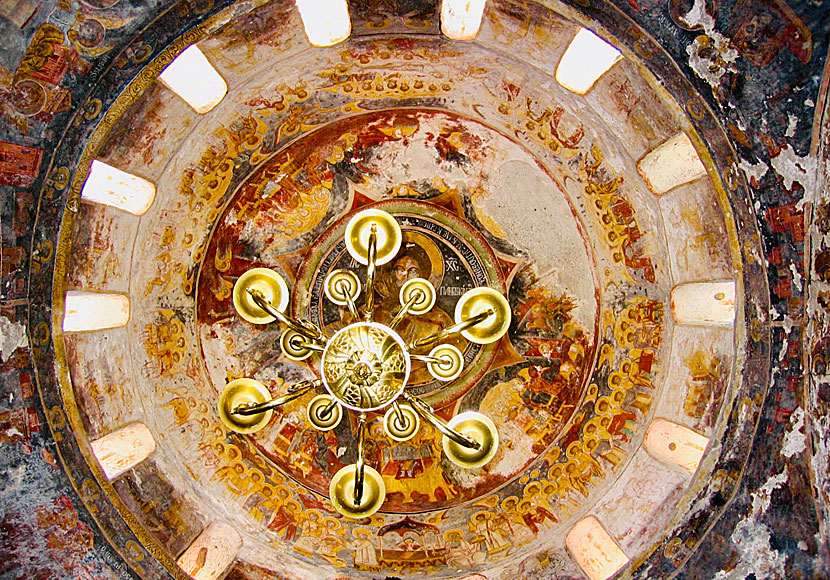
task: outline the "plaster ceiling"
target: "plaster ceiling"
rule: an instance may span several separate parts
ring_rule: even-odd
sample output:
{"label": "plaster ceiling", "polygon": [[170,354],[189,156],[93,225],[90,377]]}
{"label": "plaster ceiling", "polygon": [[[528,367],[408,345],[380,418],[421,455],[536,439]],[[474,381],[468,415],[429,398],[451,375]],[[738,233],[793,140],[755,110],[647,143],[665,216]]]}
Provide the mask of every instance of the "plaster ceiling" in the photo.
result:
{"label": "plaster ceiling", "polygon": [[[55,312],[62,314],[64,289],[117,293],[130,297],[130,321],[120,329],[56,335],[70,423],[91,466],[97,463],[87,443],[136,420],[148,426],[157,444],[154,454],[131,473],[104,486],[109,500],[166,567],[212,521],[226,522],[243,538],[235,569],[239,577],[354,578],[387,575],[455,578],[477,573],[490,577],[585,577],[575,546],[566,547],[566,535],[589,515],[599,520],[636,569],[683,518],[700,487],[735,476],[712,468],[727,430],[736,438],[752,426],[732,412],[743,407],[745,262],[755,242],[735,224],[736,204],[709,152],[719,133],[695,128],[655,73],[609,32],[561,5],[489,3],[479,35],[471,42],[451,42],[437,33],[437,15],[356,14],[352,38],[332,48],[309,48],[293,5],[273,1],[237,14],[229,8],[206,24],[198,45],[229,85],[229,93],[213,111],[200,116],[153,78],[188,38],[181,39],[108,107],[81,153],[154,182],[158,191],[149,212],[140,217],[84,200],[66,210],[56,270]],[[514,313],[510,332],[497,346],[467,350],[473,368],[443,392],[421,374],[415,388],[446,416],[468,409],[481,410],[495,421],[503,443],[493,462],[483,468],[464,472],[442,457],[438,435],[424,426],[414,442],[399,445],[371,427],[368,462],[384,474],[388,502],[375,517],[355,521],[338,516],[325,496],[329,479],[340,466],[353,462],[354,426],[346,422],[325,437],[306,425],[303,412],[312,394],[288,404],[264,431],[249,437],[227,431],[214,408],[219,391],[233,378],[252,375],[278,394],[290,383],[314,376],[314,367],[286,359],[275,345],[279,329],[253,326],[235,316],[229,295],[235,278],[252,266],[274,267],[290,281],[292,311],[335,329],[343,315],[320,299],[318,279],[347,260],[339,243],[350,212],[376,202],[399,218],[422,271],[437,283],[441,313],[451,313],[462,290],[483,283],[505,289]],[[623,50],[624,56],[585,96],[566,91],[554,78],[555,67],[575,32],[588,25]],[[680,133],[688,135],[706,172],[657,195],[637,170],[640,159]],[[692,288],[692,298],[721,282],[736,289],[733,319],[715,325],[705,318],[677,321],[672,291]],[[690,429],[710,443],[698,468],[644,447],[645,432],[662,421]],[[411,542],[425,539],[441,555],[421,560]],[[417,523],[414,532],[382,533],[407,518]],[[445,323],[440,314],[412,329]],[[375,556],[387,542],[386,560]]]}

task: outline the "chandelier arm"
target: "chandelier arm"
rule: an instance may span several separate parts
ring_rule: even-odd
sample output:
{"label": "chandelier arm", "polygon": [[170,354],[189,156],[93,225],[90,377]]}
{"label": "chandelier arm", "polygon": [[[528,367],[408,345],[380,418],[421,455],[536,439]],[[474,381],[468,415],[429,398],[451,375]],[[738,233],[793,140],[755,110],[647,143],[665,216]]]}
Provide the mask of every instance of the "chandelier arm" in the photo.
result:
{"label": "chandelier arm", "polygon": [[355,303],[351,295],[345,282],[339,281],[337,287],[341,295],[346,302],[354,321],[358,321],[360,319],[358,311]]}
{"label": "chandelier arm", "polygon": [[423,418],[445,436],[464,447],[472,449],[480,449],[481,445],[476,441],[468,438],[451,428],[445,421],[435,414],[433,409],[429,405],[419,398],[405,391],[402,395],[406,401],[410,403],[413,409]]}
{"label": "chandelier arm", "polygon": [[406,347],[409,349],[414,349],[424,347],[432,344],[454,334],[459,334],[463,331],[483,321],[491,315],[495,314],[495,310],[489,309],[469,318],[464,320],[454,325],[433,334],[415,340]]}
{"label": "chandelier arm", "polygon": [[292,344],[310,350],[321,352],[325,351],[325,347],[317,342],[307,342],[296,337],[294,337],[299,339],[291,342]]}
{"label": "chandelier arm", "polygon": [[424,293],[420,291],[415,291],[412,296],[401,308],[389,325],[390,328],[394,329],[406,315],[414,305],[423,299]]}
{"label": "chandelier arm", "polygon": [[355,471],[354,500],[354,504],[359,507],[361,503],[363,493],[364,477],[364,461],[363,456],[365,440],[365,432],[366,414],[361,412],[358,416],[358,435],[357,458],[355,466]]}
{"label": "chandelier arm", "polygon": [[251,405],[240,405],[231,410],[231,415],[249,416],[259,414],[278,407],[298,398],[313,389],[320,386],[323,383],[319,379],[302,382],[292,385],[288,393],[280,397],[262,403]]}
{"label": "chandelier arm", "polygon": [[447,363],[447,359],[427,355],[415,354],[410,353],[410,358],[413,360],[430,363],[436,363],[434,364],[444,365]]}
{"label": "chandelier arm", "polygon": [[304,336],[310,340],[320,342],[325,342],[325,336],[317,329],[298,321],[274,308],[272,304],[264,297],[260,291],[249,287],[247,291],[258,306],[277,320],[292,330]]}
{"label": "chandelier arm", "polygon": [[340,403],[335,399],[333,397],[331,402],[319,411],[318,416],[320,419],[325,420],[329,418],[331,414],[338,405]]}
{"label": "chandelier arm", "polygon": [[368,247],[368,258],[366,288],[366,298],[364,308],[365,318],[366,322],[371,321],[374,309],[374,289],[373,291],[376,270],[377,250],[377,226],[373,223],[370,231]]}
{"label": "chandelier arm", "polygon": [[398,422],[401,426],[405,426],[407,422],[406,418],[403,413],[397,401],[393,401],[392,406],[397,417]]}

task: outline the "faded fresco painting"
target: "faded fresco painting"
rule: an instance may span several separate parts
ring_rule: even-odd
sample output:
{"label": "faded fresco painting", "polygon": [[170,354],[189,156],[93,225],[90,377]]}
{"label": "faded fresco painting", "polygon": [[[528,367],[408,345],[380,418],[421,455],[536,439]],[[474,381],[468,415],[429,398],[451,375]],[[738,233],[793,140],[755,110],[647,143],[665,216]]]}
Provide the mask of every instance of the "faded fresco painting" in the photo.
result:
{"label": "faded fresco painting", "polygon": [[[115,0],[37,3],[0,1],[0,185],[2,196],[2,297],[0,363],[4,498],[12,498],[4,518],[1,573],[18,580],[22,562],[38,577],[205,576],[220,556],[228,580],[391,578],[631,578],[818,577],[821,553],[825,445],[815,409],[823,410],[827,315],[827,204],[820,196],[827,146],[821,139],[825,87],[820,86],[829,21],[816,2],[789,1],[540,3],[530,0],[488,0],[475,38],[454,41],[442,27],[441,2],[417,0],[350,2],[350,37],[330,47],[311,46],[295,2],[155,2]],[[236,434],[220,421],[216,399],[230,380],[253,376],[275,397],[319,373],[319,354],[298,362],[282,354],[279,325],[252,325],[239,317],[232,304],[233,283],[251,267],[274,268],[289,288],[288,312],[333,334],[352,321],[350,310],[327,299],[323,281],[336,269],[366,270],[351,258],[342,241],[348,219],[369,206],[391,213],[402,227],[401,252],[378,270],[373,292],[379,322],[392,322],[403,283],[421,276],[437,289],[436,307],[424,316],[406,315],[397,327],[405,341],[451,326],[459,299],[469,289],[484,285],[506,295],[513,320],[504,338],[487,346],[454,337],[465,371],[450,383],[440,383],[416,360],[408,386],[445,419],[471,409],[494,419],[500,450],[484,468],[461,469],[446,458],[440,433],[425,425],[407,442],[387,437],[380,413],[368,413],[364,458],[381,476],[388,494],[380,511],[361,520],[343,517],[328,498],[333,475],[356,460],[358,422],[353,416],[322,433],[309,423],[310,392],[275,410],[266,428],[252,435]],[[198,112],[158,77],[175,56],[196,45],[229,89],[213,110]],[[140,216],[81,195],[93,159],[147,180],[155,192],[148,211]],[[574,38],[588,30],[620,54],[584,93],[567,88],[558,70]],[[69,291],[121,298],[129,312],[122,326],[78,331],[66,325]],[[136,425],[148,434],[148,454],[114,476],[108,471],[100,440]],[[227,533],[208,548],[211,528]],[[783,518],[796,505],[800,518]]]}

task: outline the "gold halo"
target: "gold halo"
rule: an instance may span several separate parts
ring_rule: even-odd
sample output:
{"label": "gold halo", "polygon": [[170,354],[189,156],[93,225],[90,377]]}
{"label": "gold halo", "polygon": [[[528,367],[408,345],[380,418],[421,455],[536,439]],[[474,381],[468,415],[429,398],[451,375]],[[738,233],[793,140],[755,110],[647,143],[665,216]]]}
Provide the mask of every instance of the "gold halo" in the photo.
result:
{"label": "gold halo", "polygon": [[340,306],[346,306],[349,302],[340,296],[340,293],[336,291],[336,286],[340,283],[345,283],[349,294],[354,302],[361,292],[361,284],[359,279],[355,273],[348,270],[338,269],[330,272],[326,277],[323,284],[325,293],[331,302]]}
{"label": "gold halo", "polygon": [[232,297],[234,307],[239,315],[247,321],[256,324],[266,324],[274,321],[273,317],[258,306],[248,292],[248,288],[259,290],[266,300],[270,302],[277,311],[284,312],[288,304],[289,294],[287,285],[283,277],[273,270],[266,268],[254,268],[247,271],[239,277],[234,285]]}
{"label": "gold halo", "polygon": [[355,505],[353,499],[356,476],[356,465],[352,464],[341,468],[332,478],[329,488],[329,497],[335,509],[343,516],[356,519],[369,517],[378,511],[385,500],[386,491],[382,476],[373,468],[367,465],[364,466],[364,479],[362,500],[360,506]]}
{"label": "gold halo", "polygon": [[420,419],[417,413],[407,404],[399,404],[400,409],[406,420],[406,424],[402,429],[399,424],[397,412],[391,406],[384,415],[383,423],[387,436],[396,441],[403,442],[409,440],[418,432],[420,425]]}
{"label": "gold halo", "polygon": [[411,243],[420,247],[426,254],[430,264],[430,274],[428,278],[432,285],[436,288],[440,287],[444,276],[444,258],[436,242],[430,237],[420,231],[407,229],[403,231],[402,238],[402,248],[406,243]]}
{"label": "gold halo", "polygon": [[307,340],[303,335],[291,329],[287,329],[280,335],[280,346],[283,353],[287,358],[296,361],[303,361],[309,357],[314,353],[311,349],[293,344],[294,339]]}
{"label": "gold halo", "polygon": [[504,336],[508,329],[511,321],[511,310],[507,299],[499,292],[489,287],[478,287],[465,292],[456,304],[455,313],[455,322],[459,323],[491,308],[495,312],[481,322],[461,332],[466,339],[477,344],[489,344],[497,341]]}
{"label": "gold halo", "polygon": [[480,449],[471,449],[463,446],[453,441],[446,436],[442,436],[442,444],[444,452],[450,461],[463,468],[475,468],[483,466],[491,460],[498,449],[499,442],[498,431],[490,418],[480,413],[473,411],[469,411],[458,414],[447,423],[450,427],[465,436],[476,441],[480,444]]}
{"label": "gold halo", "polygon": [[334,398],[327,394],[322,394],[313,398],[309,403],[306,412],[306,416],[309,422],[317,429],[321,431],[328,431],[333,429],[340,423],[343,414],[342,407],[338,404],[332,409],[329,416],[325,418],[320,418],[318,414],[324,408],[331,404]]}
{"label": "gold halo", "polygon": [[401,228],[393,216],[384,211],[376,209],[366,209],[354,215],[347,224],[344,238],[348,252],[355,260],[364,265],[368,265],[369,239],[372,225],[376,225],[377,233],[377,242],[376,265],[382,265],[392,260],[399,250],[402,242]]}
{"label": "gold halo", "polygon": [[427,280],[423,278],[416,278],[408,280],[402,287],[399,294],[399,298],[401,305],[406,304],[415,292],[420,290],[423,294],[423,298],[417,302],[410,308],[409,313],[415,315],[420,315],[426,313],[434,306],[436,299],[436,294],[434,286]]}
{"label": "gold halo", "polygon": [[433,377],[441,381],[448,382],[457,378],[462,373],[464,360],[463,355],[458,348],[450,344],[440,344],[430,351],[429,356],[450,361],[450,365],[439,363],[427,362],[427,369]]}
{"label": "gold halo", "polygon": [[238,406],[251,403],[258,404],[270,401],[272,397],[267,388],[261,382],[248,378],[239,378],[228,383],[221,393],[217,405],[219,416],[223,424],[233,431],[244,434],[251,434],[263,429],[272,417],[272,410],[268,410],[260,414],[246,416],[230,414],[232,410]]}

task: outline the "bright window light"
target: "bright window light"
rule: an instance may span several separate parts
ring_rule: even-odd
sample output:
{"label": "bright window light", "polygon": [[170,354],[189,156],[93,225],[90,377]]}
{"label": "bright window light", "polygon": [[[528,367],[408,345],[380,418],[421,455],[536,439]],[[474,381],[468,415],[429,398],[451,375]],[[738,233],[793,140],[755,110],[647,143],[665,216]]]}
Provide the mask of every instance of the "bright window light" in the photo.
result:
{"label": "bright window light", "polygon": [[588,577],[592,580],[607,580],[628,563],[629,559],[604,528],[597,518],[593,516],[589,516],[579,521],[566,536],[566,545],[569,551]]}
{"label": "bright window light", "polygon": [[672,315],[678,324],[705,326],[732,327],[735,321],[736,301],[735,281],[708,281],[681,284],[673,288],[670,295]]}
{"label": "bright window light", "polygon": [[177,565],[189,576],[194,580],[216,580],[222,578],[232,564],[242,546],[242,538],[233,526],[228,523],[220,521],[213,521],[202,532],[176,561]]}
{"label": "bright window light", "polygon": [[128,323],[130,312],[130,302],[127,296],[120,294],[75,291],[69,290],[66,295],[63,329],[66,332],[75,332],[99,330],[124,326]]}
{"label": "bright window light", "polygon": [[156,191],[155,185],[151,182],[142,178],[115,168],[95,159],[91,165],[90,171],[81,191],[81,196],[84,200],[111,206],[138,215],[142,215],[151,207]]}
{"label": "bright window light", "polygon": [[708,438],[696,432],[689,428],[664,419],[656,418],[648,427],[643,444],[646,451],[658,460],[678,466],[691,475],[693,475],[697,469],[709,442]]}
{"label": "bright window light", "polygon": [[347,39],[351,32],[351,23],[346,0],[295,0],[297,5],[307,38],[312,45],[318,47],[325,47],[334,45]]}
{"label": "bright window light", "polygon": [[679,185],[693,181],[706,175],[706,169],[687,134],[681,132],[660,145],[644,156],[637,165],[639,172],[652,192],[658,195],[665,193]]}
{"label": "bright window light", "polygon": [[187,48],[163,70],[159,77],[160,82],[178,95],[192,107],[198,114],[204,114],[208,112],[221,102],[228,90],[227,84],[218,71],[214,68],[196,45],[192,45]]}
{"label": "bright window light", "polygon": [[596,81],[616,63],[621,57],[620,51],[587,29],[583,28],[575,35],[562,57],[556,70],[555,79],[566,89],[578,94],[585,94],[592,88]]}
{"label": "bright window light", "polygon": [[472,40],[479,31],[481,24],[486,0],[443,0],[441,7],[441,29],[444,35],[454,40]]}
{"label": "bright window light", "polygon": [[156,443],[148,427],[142,423],[137,422],[129,424],[98,439],[91,442],[93,452],[100,463],[108,480],[112,480],[145,460],[156,449]]}

